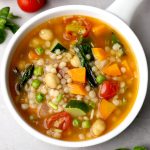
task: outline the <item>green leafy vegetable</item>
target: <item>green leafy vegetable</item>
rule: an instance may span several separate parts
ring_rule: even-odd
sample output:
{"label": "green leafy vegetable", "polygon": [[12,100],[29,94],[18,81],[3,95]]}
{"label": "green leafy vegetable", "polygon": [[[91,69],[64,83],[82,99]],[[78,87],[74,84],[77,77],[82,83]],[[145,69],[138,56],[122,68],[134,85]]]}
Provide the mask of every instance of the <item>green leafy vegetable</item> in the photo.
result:
{"label": "green leafy vegetable", "polygon": [[19,24],[18,26],[17,24],[12,22],[13,21],[8,20],[5,25],[7,27],[13,32],[11,33],[16,33],[19,28]]}
{"label": "green leafy vegetable", "polygon": [[118,148],[120,149],[115,149],[118,150],[130,150],[127,148]]}
{"label": "green leafy vegetable", "polygon": [[6,28],[9,29],[14,33],[19,29],[19,26],[11,20],[14,19],[16,19],[20,17],[16,16],[12,13],[10,13],[10,7],[5,7],[1,9],[0,12],[0,44],[4,42],[6,38],[6,32],[5,30]]}
{"label": "green leafy vegetable", "polygon": [[17,90],[20,91],[22,90],[24,86],[31,77],[32,77],[34,69],[34,65],[32,64],[33,65],[29,65],[24,72],[19,81],[17,85]]}
{"label": "green leafy vegetable", "polygon": [[[79,51],[76,51],[77,54],[80,60],[82,66],[86,68],[86,72],[87,78],[89,82],[89,83],[92,87],[96,87],[98,85],[97,83],[95,74],[93,72],[91,67],[89,63],[94,59],[91,48],[92,48],[91,42],[90,40],[86,38],[81,38],[83,39],[79,39],[79,41],[75,44],[77,45],[75,45],[78,50]],[[86,57],[87,53],[88,54],[91,56],[89,61]]]}

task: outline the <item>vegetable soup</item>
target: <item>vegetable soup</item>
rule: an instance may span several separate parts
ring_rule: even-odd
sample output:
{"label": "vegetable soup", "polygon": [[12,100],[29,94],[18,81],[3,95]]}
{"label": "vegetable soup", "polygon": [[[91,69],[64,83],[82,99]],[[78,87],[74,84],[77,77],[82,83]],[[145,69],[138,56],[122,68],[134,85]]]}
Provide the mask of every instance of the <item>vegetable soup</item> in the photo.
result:
{"label": "vegetable soup", "polygon": [[139,84],[138,69],[135,57],[130,47],[123,37],[116,31],[106,24],[97,19],[85,16],[78,16],[64,16],[48,20],[35,28],[25,36],[25,38],[20,42],[12,59],[9,71],[9,82],[11,94],[18,110],[25,121],[40,132],[50,137],[63,140],[74,141],[87,140],[101,136],[112,130],[123,121],[130,111],[136,99]]}

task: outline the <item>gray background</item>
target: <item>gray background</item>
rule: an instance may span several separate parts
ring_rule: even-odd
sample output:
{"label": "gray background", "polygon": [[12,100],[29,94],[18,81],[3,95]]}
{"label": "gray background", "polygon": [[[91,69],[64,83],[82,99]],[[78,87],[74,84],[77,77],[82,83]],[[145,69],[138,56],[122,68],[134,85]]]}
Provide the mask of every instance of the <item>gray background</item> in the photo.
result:
{"label": "gray background", "polygon": [[[68,150],[71,148],[62,148],[50,145],[42,142],[38,140],[33,137],[17,124],[6,107],[4,103],[5,99],[2,99],[0,94],[0,150],[57,150]],[[85,150],[113,150],[119,147],[132,147],[135,145],[146,145],[149,149],[150,147],[150,99],[149,86],[148,88],[148,92],[142,109],[138,116],[130,126],[122,133],[114,139],[103,144],[87,148],[80,148]],[[136,34],[140,40],[144,48],[147,58],[149,65],[150,63],[150,7],[150,0],[143,0],[143,2],[138,8],[134,15],[132,20],[131,27]],[[114,1],[112,0],[49,0],[47,5],[40,12],[47,9],[52,7],[57,6],[68,4],[82,4],[94,6],[105,9],[109,5]],[[20,25],[26,22],[30,18],[39,12],[31,14],[27,14],[21,11],[18,7],[15,0],[0,0],[0,8],[6,6],[10,6],[12,11],[16,14],[20,15],[22,18],[18,22]],[[6,45],[7,45],[9,40],[12,36],[12,34],[8,32],[8,38],[6,42],[0,46],[0,62],[4,54],[3,53],[8,49],[5,49]],[[126,0],[129,1],[131,0]]]}

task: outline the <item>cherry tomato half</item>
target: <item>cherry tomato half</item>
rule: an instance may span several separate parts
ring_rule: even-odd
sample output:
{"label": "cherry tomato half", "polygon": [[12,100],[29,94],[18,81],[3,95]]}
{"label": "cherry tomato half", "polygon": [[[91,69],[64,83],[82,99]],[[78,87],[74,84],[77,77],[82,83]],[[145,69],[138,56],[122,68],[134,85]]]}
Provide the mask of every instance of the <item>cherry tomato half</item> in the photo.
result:
{"label": "cherry tomato half", "polygon": [[109,81],[104,81],[99,87],[99,94],[98,94],[100,98],[104,98],[108,100],[109,99],[115,96],[117,93],[119,89],[119,83],[116,81],[111,81],[113,80]]}
{"label": "cherry tomato half", "polygon": [[30,12],[34,12],[38,10],[44,6],[46,2],[46,0],[17,0],[19,6],[23,11]]}
{"label": "cherry tomato half", "polygon": [[71,114],[69,114],[66,112],[59,112],[61,113],[57,113],[52,116],[49,118],[44,120],[44,127],[47,129],[51,128],[56,120],[57,121],[59,122],[57,129],[58,128],[62,130],[67,130],[71,125],[72,119],[70,115]]}

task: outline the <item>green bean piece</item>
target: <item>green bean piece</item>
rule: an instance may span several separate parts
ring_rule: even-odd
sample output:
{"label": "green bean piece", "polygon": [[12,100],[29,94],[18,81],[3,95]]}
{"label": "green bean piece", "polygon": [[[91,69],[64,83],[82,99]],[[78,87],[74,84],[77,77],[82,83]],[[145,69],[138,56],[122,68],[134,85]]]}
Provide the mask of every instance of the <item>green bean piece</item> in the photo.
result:
{"label": "green bean piece", "polygon": [[82,123],[82,128],[90,128],[91,125],[89,120],[84,120]]}
{"label": "green bean piece", "polygon": [[36,101],[39,103],[43,102],[44,98],[45,98],[44,94],[39,92],[39,93],[36,94]]}
{"label": "green bean piece", "polygon": [[105,82],[106,78],[105,76],[100,74],[100,76],[99,74],[96,78],[96,80],[98,84],[102,84],[104,80]]}
{"label": "green bean piece", "polygon": [[44,72],[42,67],[40,66],[36,67],[35,67],[34,71],[34,75],[37,76],[41,76],[43,73]]}
{"label": "green bean piece", "polygon": [[35,78],[32,82],[32,87],[36,89],[40,86],[41,82],[40,80],[36,79]]}
{"label": "green bean piece", "polygon": [[44,53],[44,49],[40,47],[36,48],[35,50],[38,55],[42,55]]}
{"label": "green bean piece", "polygon": [[79,127],[81,123],[80,120],[76,119],[73,119],[72,124],[74,127]]}

